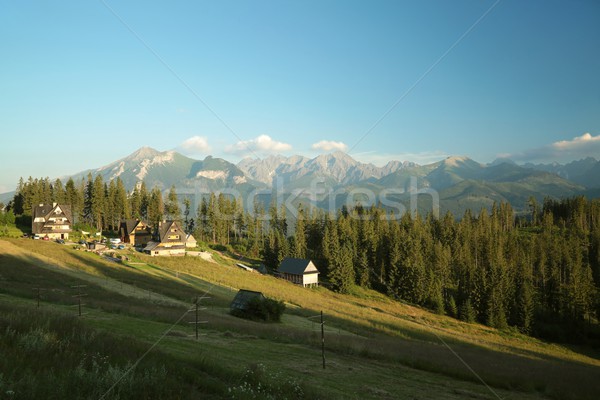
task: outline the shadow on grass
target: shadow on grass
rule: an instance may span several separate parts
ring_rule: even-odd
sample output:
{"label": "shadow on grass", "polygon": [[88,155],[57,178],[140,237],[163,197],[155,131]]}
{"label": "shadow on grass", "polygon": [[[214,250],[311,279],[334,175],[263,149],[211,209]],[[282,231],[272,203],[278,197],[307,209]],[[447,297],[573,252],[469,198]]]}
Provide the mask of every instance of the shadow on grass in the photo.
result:
{"label": "shadow on grass", "polygon": [[[356,332],[368,337],[328,334],[327,351],[395,362],[415,368],[437,373],[464,380],[479,382],[478,378],[456,357],[455,352],[489,385],[502,388],[541,392],[557,398],[569,398],[596,399],[600,368],[535,352],[523,355],[517,355],[455,340],[447,340],[453,351],[448,348],[431,332],[402,329],[401,333],[412,339],[391,337],[352,321],[327,316],[328,321],[351,332]],[[1,286],[3,291],[34,299],[33,286],[55,287],[59,290],[51,295],[66,304],[73,301],[62,274],[36,267],[18,258],[4,255],[0,259]],[[267,325],[239,320],[227,315],[211,314],[211,327],[217,330],[238,332],[277,342],[299,344],[315,347],[320,345],[319,339],[312,331],[275,324]],[[103,275],[116,280],[137,280],[161,293],[181,299],[193,297],[198,293],[197,289],[171,279],[144,274],[128,267],[109,265],[99,259],[95,260],[88,255],[76,253],[71,255],[77,263],[84,263]],[[155,318],[157,310],[163,310],[169,321],[173,321],[174,309],[156,306],[150,311],[147,301],[123,296],[107,291],[96,285],[90,285],[86,281],[73,279],[74,284],[88,284],[89,304],[113,312],[122,312],[136,316],[140,315]],[[381,326],[382,330],[399,330],[398,326],[374,320],[370,324]],[[300,316],[305,312],[313,316],[318,310],[304,309],[293,313]],[[202,280],[189,275],[190,279]]]}

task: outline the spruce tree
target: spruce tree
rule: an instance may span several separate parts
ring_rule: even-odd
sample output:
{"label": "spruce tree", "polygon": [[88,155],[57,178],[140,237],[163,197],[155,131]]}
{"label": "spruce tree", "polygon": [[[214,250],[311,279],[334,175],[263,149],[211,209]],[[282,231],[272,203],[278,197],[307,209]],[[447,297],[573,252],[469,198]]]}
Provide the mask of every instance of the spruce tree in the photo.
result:
{"label": "spruce tree", "polygon": [[181,212],[175,187],[173,184],[170,189],[164,206],[166,218],[170,220],[181,221]]}

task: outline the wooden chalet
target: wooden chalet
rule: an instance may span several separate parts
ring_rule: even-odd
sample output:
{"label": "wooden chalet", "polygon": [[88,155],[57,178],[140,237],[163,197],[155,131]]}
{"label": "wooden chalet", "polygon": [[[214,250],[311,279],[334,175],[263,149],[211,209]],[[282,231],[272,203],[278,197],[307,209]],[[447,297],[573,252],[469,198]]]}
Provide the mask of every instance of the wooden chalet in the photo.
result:
{"label": "wooden chalet", "polygon": [[121,221],[119,230],[120,238],[123,243],[128,243],[134,246],[146,246],[151,239],[152,241],[152,231],[148,224],[142,221],[135,219],[129,219]]}
{"label": "wooden chalet", "polygon": [[51,239],[68,239],[69,235],[72,231],[72,225],[73,219],[70,206],[62,204],[53,203],[51,204],[40,204],[33,207],[32,222],[32,234]]}
{"label": "wooden chalet", "polygon": [[301,285],[305,287],[308,286],[318,286],[318,279],[319,271],[311,260],[306,259],[290,258],[288,257],[283,260],[278,269],[278,271],[281,277],[293,283]]}
{"label": "wooden chalet", "polygon": [[186,234],[177,221],[161,221],[155,229],[152,240],[148,242],[144,250],[144,252],[152,256],[164,256],[185,255],[186,243]]}

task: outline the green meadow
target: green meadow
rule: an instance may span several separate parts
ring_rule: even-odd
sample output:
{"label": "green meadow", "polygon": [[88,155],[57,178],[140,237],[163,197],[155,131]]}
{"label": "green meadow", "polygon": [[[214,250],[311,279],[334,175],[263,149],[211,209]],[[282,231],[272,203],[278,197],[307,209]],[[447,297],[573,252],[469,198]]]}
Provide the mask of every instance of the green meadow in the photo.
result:
{"label": "green meadow", "polygon": [[[567,346],[543,342],[511,330],[498,330],[478,324],[469,324],[393,300],[376,292],[358,288],[343,296],[323,288],[305,289],[273,277],[248,272],[235,267],[235,260],[215,252],[212,263],[199,257],[154,258],[128,250],[118,251],[130,261],[117,263],[67,245],[23,239],[1,239],[0,248],[0,398],[19,399],[95,398],[100,399],[150,398],[311,399],[431,399],[595,399],[600,389],[600,363],[598,351],[587,347]],[[239,288],[261,291],[268,297],[285,302],[286,310],[281,323],[259,323],[229,316],[229,304]],[[317,316],[322,310],[325,317],[325,370],[322,366],[320,326]],[[82,316],[78,316],[78,290],[82,290]],[[195,301],[199,303],[197,340]]]}

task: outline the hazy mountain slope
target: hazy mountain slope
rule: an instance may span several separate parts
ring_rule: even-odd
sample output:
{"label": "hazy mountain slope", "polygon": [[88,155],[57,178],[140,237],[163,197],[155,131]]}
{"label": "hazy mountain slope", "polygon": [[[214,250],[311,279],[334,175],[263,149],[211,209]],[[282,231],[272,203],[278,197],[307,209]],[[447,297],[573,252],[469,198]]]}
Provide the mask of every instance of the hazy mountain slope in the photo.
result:
{"label": "hazy mountain slope", "polygon": [[126,187],[131,190],[139,181],[144,180],[149,188],[156,185],[162,189],[167,188],[178,182],[189,173],[195,160],[184,156],[174,151],[170,151],[160,152],[149,147],[142,147],[130,155],[98,169],[87,170],[72,176],[76,181],[86,177],[90,172],[93,176],[100,174],[106,182],[119,176],[123,181]]}
{"label": "hazy mountain slope", "polygon": [[143,147],[130,155],[101,168],[84,171],[73,176],[75,180],[85,179],[90,172],[94,176],[100,174],[107,181],[120,177],[128,190],[132,190],[136,184],[144,180],[149,189],[156,186],[163,190],[175,185],[180,191],[190,193],[215,191],[227,187],[240,189],[241,194],[260,186],[260,183],[248,179],[242,171],[233,164],[225,160],[208,156],[203,160],[194,160],[174,151],[161,152],[148,147]]}
{"label": "hazy mountain slope", "polygon": [[404,167],[408,165],[415,165],[410,163],[402,163],[398,161],[392,161],[382,168],[369,164],[359,162],[344,152],[336,152],[329,154],[323,154],[311,159],[300,156],[283,157],[279,156],[270,156],[263,159],[257,159],[245,158],[236,165],[251,178],[255,180],[269,185],[273,184],[273,180],[276,176],[285,184],[291,184],[295,187],[299,187],[299,182],[306,182],[314,179],[333,182],[339,185],[346,185],[370,179],[377,179]]}
{"label": "hazy mountain slope", "polygon": [[467,179],[477,179],[480,175],[485,166],[467,157],[448,157],[448,158],[438,163],[436,168],[427,175],[427,179],[433,188],[440,190],[451,186]]}
{"label": "hazy mountain slope", "polygon": [[525,167],[548,172],[553,173],[561,177],[590,188],[600,187],[600,162],[593,157],[589,157],[584,159],[579,160],[563,165],[558,163],[546,164],[533,164],[529,163],[524,165]]}

